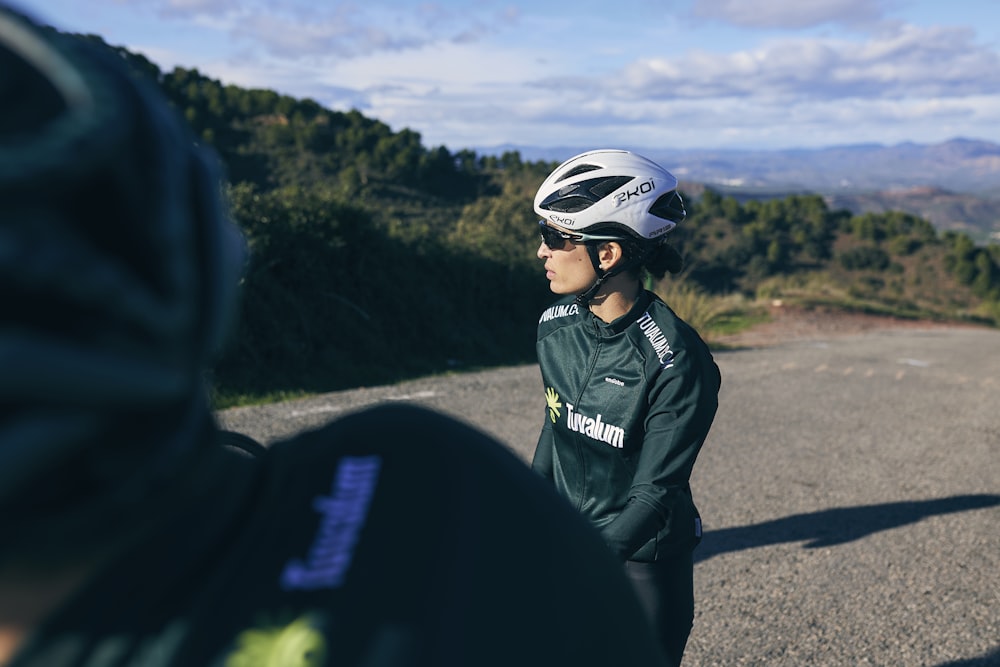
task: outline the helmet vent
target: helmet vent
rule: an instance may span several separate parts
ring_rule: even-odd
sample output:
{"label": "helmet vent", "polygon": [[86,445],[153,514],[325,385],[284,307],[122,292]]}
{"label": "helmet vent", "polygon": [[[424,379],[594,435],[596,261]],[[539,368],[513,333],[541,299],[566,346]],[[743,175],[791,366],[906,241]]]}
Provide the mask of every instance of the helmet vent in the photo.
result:
{"label": "helmet vent", "polygon": [[683,201],[679,194],[674,190],[660,196],[649,209],[649,213],[658,217],[677,223],[683,221],[686,216],[686,211],[684,207]]}
{"label": "helmet vent", "polygon": [[576,213],[588,208],[633,179],[631,176],[615,176],[591,179],[563,186],[540,202],[539,206],[544,209],[565,213]]}
{"label": "helmet vent", "polygon": [[603,179],[590,187],[590,191],[600,199],[615,191],[633,179],[631,176],[616,176]]}
{"label": "helmet vent", "polygon": [[592,164],[583,164],[574,167],[561,176],[556,182],[559,182],[577,175],[602,168],[600,166]]}
{"label": "helmet vent", "polygon": [[594,202],[582,196],[576,195],[564,197],[552,202],[543,202],[541,207],[550,210],[563,213],[576,213],[584,210],[590,207]]}

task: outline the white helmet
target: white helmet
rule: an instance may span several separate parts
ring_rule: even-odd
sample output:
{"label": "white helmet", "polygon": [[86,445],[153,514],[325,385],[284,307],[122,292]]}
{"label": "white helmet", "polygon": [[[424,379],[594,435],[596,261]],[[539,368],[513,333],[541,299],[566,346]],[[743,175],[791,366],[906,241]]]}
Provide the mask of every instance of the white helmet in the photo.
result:
{"label": "white helmet", "polygon": [[632,236],[648,240],[657,239],[672,230],[686,215],[682,199],[677,192],[677,179],[665,169],[638,154],[623,150],[604,149],[582,153],[562,163],[542,183],[534,199],[534,211],[559,227],[580,232],[599,226],[603,229],[623,226]]}

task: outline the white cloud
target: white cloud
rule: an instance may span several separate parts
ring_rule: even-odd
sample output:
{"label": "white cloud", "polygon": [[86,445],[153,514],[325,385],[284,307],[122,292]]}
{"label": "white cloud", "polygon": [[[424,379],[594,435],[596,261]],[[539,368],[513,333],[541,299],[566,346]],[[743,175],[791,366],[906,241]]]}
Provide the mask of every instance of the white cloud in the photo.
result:
{"label": "white cloud", "polygon": [[869,141],[903,141],[916,123],[929,137],[988,136],[1000,102],[1000,63],[995,52],[976,46],[970,30],[910,27],[863,41],[828,39],[784,39],[728,54],[692,51],[675,58],[646,58],[616,72],[578,70],[559,49],[527,51],[523,47],[441,42],[407,51],[383,51],[349,59],[325,57],[305,67],[302,61],[243,60],[209,68],[214,75],[246,87],[276,87],[341,110],[356,108],[398,130],[406,127],[419,132],[428,145],[445,144],[454,149],[511,142],[545,145],[665,145],[678,147],[823,145]]}
{"label": "white cloud", "polygon": [[175,19],[189,18],[199,16],[218,16],[227,14],[239,7],[239,0],[165,0],[154,4],[159,4],[159,11],[163,16]]}
{"label": "white cloud", "polygon": [[[648,0],[626,0],[613,8],[640,20],[607,21],[606,3],[578,0],[570,14],[543,4],[512,6],[518,0],[435,0],[423,4],[384,0],[305,4],[296,0],[96,0],[86,10],[101,13],[99,26],[116,24],[115,43],[130,44],[162,66],[188,66],[222,82],[310,98],[339,110],[354,108],[397,129],[419,131],[426,144],[458,148],[493,144],[778,147],[842,143],[943,140],[955,136],[995,137],[1000,123],[1000,61],[995,26],[978,4],[966,19],[974,0],[954,0],[959,6],[945,8],[926,0],[831,0],[749,3],[742,0],[694,0],[688,15]],[[51,0],[66,20],[80,9],[68,0]]]}
{"label": "white cloud", "polygon": [[692,7],[692,14],[700,18],[725,22],[744,27],[757,28],[799,29],[828,24],[838,24],[848,26],[860,26],[881,20],[883,3],[876,0],[790,0],[762,2],[752,2],[745,0],[695,0]]}
{"label": "white cloud", "polygon": [[217,31],[220,39],[231,38],[238,44],[252,47],[259,53],[282,58],[361,57],[384,51],[407,51],[438,43],[475,43],[488,36],[516,25],[519,19],[519,11],[513,7],[488,8],[467,8],[457,11],[432,3],[398,6],[391,3],[304,3],[269,0],[160,0],[156,9],[163,18],[175,21],[183,20]]}
{"label": "white cloud", "polygon": [[632,63],[616,80],[619,93],[636,99],[670,99],[727,97],[834,100],[857,97],[903,98],[925,96],[950,97],[1000,92],[1000,58],[995,51],[975,46],[971,30],[955,28],[919,28],[908,26],[891,35],[881,35],[863,43],[830,39],[791,39],[772,42],[752,50],[722,54],[691,52],[678,59],[649,58]]}

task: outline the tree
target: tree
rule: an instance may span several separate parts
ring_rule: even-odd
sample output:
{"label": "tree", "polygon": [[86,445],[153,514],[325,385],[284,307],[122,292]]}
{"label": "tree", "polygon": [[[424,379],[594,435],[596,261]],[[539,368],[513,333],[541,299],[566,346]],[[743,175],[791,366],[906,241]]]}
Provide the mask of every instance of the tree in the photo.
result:
{"label": "tree", "polygon": [[888,254],[880,248],[875,246],[861,246],[842,252],[839,257],[839,261],[844,268],[850,270],[861,270],[882,271],[888,268],[890,264],[890,260]]}

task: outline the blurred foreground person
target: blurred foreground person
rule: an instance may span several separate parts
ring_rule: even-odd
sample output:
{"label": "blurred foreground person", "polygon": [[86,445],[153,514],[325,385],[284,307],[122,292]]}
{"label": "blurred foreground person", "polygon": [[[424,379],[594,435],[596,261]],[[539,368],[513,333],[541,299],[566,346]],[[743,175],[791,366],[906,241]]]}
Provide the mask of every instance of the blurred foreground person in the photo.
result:
{"label": "blurred foreground person", "polygon": [[121,62],[70,37],[42,29],[0,6],[0,394],[0,665],[23,667],[179,665],[359,665],[660,665],[665,663],[620,569],[592,529],[547,485],[495,441],[460,423],[412,406],[376,407],[271,447],[257,459],[221,446],[201,375],[221,345],[234,312],[244,252],[243,241],[221,209],[217,168],[154,90],[124,72]]}
{"label": "blurred foreground person", "polygon": [[686,215],[674,176],[652,161],[627,150],[598,150],[576,156],[558,166],[542,183],[534,199],[542,240],[538,250],[552,292],[563,297],[543,313],[538,325],[537,350],[548,407],[532,465],[596,526],[625,569],[670,660],[679,664],[693,623],[693,551],[701,537],[701,525],[688,480],[717,411],[720,374],[711,354],[697,332],[643,285],[647,276],[659,277],[681,270],[681,257],[665,238]]}

